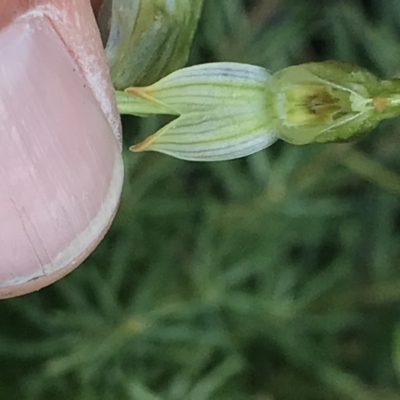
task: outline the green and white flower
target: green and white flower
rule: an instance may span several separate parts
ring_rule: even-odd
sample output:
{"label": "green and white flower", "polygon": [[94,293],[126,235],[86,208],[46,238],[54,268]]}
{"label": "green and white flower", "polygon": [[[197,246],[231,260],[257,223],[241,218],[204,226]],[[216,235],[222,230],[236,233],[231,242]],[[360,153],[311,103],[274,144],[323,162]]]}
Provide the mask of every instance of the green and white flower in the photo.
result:
{"label": "green and white flower", "polygon": [[271,76],[267,71],[259,67],[230,63],[216,63],[186,68],[173,73],[151,86],[143,88],[129,88],[123,93],[119,93],[117,98],[121,113],[132,113],[137,115],[166,114],[174,115],[178,117],[140,144],[132,147],[133,152],[149,150],[157,151],[183,159],[201,161],[215,161],[242,157],[261,150],[276,141],[277,135],[270,125],[272,120],[270,98],[265,95],[265,89]]}
{"label": "green and white flower", "polygon": [[176,71],[150,86],[144,87],[131,87],[122,92],[116,92],[120,113],[144,116],[155,114],[165,114],[176,116],[174,120],[141,143],[131,147],[132,151],[158,151],[181,159],[199,161],[214,161],[234,159],[252,154],[267,147],[279,139],[298,145],[352,140],[371,130],[382,120],[400,115],[400,80],[381,80],[366,70],[354,65],[333,62],[303,64],[286,68],[272,75],[262,68],[239,63],[214,63],[186,68]]}

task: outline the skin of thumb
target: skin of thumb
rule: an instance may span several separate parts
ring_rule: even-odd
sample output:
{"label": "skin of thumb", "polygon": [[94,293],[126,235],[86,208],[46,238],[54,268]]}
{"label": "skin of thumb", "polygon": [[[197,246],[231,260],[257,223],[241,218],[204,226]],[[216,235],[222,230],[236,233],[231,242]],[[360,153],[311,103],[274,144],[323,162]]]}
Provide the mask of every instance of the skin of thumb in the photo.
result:
{"label": "skin of thumb", "polygon": [[0,183],[2,187],[0,194],[0,255],[0,298],[9,298],[32,292],[57,281],[75,268],[89,255],[106,233],[117,210],[123,179],[120,119],[105,57],[90,0],[0,0],[0,51],[2,55],[0,70]]}
{"label": "skin of thumb", "polygon": [[50,19],[52,24],[66,45],[69,51],[76,61],[92,89],[104,112],[108,118],[115,134],[120,138],[120,120],[116,105],[115,96],[109,75],[109,71],[96,23],[92,7],[98,10],[103,0],[12,0],[0,0],[0,31],[9,25],[12,21],[21,16],[41,15]]}

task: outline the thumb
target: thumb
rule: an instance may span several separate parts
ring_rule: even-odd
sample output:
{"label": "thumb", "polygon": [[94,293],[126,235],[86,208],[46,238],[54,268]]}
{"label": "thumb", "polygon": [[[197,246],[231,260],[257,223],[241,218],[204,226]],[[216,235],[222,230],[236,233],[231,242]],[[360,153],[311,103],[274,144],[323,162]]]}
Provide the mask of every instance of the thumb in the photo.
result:
{"label": "thumb", "polygon": [[101,42],[89,0],[0,0],[0,128],[0,298],[12,297],[37,290],[59,279],[78,266],[102,238],[108,228],[117,208],[123,179],[123,170],[120,149],[120,131],[119,118]]}

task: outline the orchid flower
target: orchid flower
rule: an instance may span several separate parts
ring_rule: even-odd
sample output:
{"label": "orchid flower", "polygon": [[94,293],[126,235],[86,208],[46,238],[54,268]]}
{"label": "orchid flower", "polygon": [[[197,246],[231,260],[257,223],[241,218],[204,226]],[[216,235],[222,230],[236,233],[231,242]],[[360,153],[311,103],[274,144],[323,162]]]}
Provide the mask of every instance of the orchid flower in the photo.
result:
{"label": "orchid flower", "polygon": [[116,93],[120,113],[144,116],[155,114],[168,114],[176,117],[173,121],[142,142],[131,147],[131,151],[158,151],[184,160],[201,161],[217,161],[234,159],[252,154],[269,146],[279,139],[297,145],[316,143],[339,142],[352,140],[371,130],[382,120],[400,115],[400,80],[381,80],[368,71],[357,66],[338,62],[322,62],[292,66],[272,74],[263,68],[240,63],[214,63],[189,67],[176,71],[148,87],[129,87],[124,91]]}

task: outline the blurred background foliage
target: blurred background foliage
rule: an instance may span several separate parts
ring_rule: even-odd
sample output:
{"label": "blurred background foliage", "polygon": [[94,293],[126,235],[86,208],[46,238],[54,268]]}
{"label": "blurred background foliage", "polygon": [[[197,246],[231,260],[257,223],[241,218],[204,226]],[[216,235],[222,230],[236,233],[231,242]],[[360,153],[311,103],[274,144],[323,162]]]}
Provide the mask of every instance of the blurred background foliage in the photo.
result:
{"label": "blurred background foliage", "polygon": [[[126,182],[119,213],[109,234],[91,257],[71,275],[40,293],[0,302],[0,399],[237,400],[400,400],[400,123],[395,120],[384,123],[364,140],[354,144],[295,147],[281,142],[262,152],[242,160],[209,164],[183,162],[158,154],[125,154]],[[236,61],[261,65],[274,72],[290,64],[329,59],[356,63],[388,78],[400,71],[400,2],[396,0],[207,0],[192,51],[191,64],[213,61]],[[153,132],[163,122],[156,118],[125,120],[125,148]]]}

